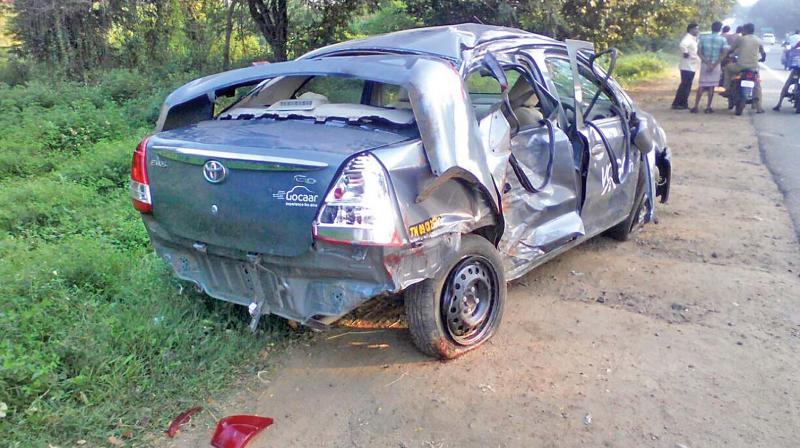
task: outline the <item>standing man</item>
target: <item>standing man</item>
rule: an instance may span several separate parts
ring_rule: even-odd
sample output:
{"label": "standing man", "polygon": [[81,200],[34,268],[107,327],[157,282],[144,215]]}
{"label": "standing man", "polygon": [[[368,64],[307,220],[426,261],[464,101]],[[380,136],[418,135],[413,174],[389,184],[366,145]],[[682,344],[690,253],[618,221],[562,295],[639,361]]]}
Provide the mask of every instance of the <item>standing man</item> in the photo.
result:
{"label": "standing man", "polygon": [[[753,23],[748,23],[742,26],[742,35],[734,43],[730,49],[729,54],[736,56],[736,62],[728,64],[725,69],[725,78],[726,96],[730,95],[732,91],[732,79],[741,71],[747,69],[757,71],[759,67],[758,62],[766,59],[766,54],[759,38],[754,35],[755,27]],[[761,104],[762,94],[761,83],[758,81],[754,95],[754,100],[757,113],[764,113]]]}
{"label": "standing man", "polygon": [[727,41],[720,33],[722,26],[722,22],[716,21],[712,25],[712,33],[700,36],[698,44],[699,50],[698,54],[701,61],[699,84],[695,98],[694,106],[691,110],[691,113],[698,113],[698,107],[704,91],[708,92],[708,101],[704,113],[713,113],[712,104],[714,93],[714,89],[718,84],[722,73],[721,64],[722,60],[725,55],[725,51],[728,46]]}
{"label": "standing man", "polygon": [[672,104],[672,109],[688,109],[688,102],[695,74],[699,70],[700,60],[698,53],[698,44],[697,37],[699,34],[699,28],[696,23],[692,23],[687,26],[687,32],[680,42],[679,47],[682,53],[682,57],[679,64],[679,68],[681,73],[681,81]]}
{"label": "standing man", "polygon": [[721,66],[722,71],[718,82],[718,87],[725,87],[724,78],[724,70],[727,65],[732,62],[731,58],[727,53],[727,49],[730,49],[738,36],[738,34],[742,28],[737,26],[737,32],[732,34],[731,30],[731,26],[725,25],[722,29],[722,36],[727,40],[727,45],[726,54],[724,54],[722,59]]}
{"label": "standing man", "polygon": [[729,47],[731,47],[733,43],[738,36],[737,34],[733,33],[731,33],[731,27],[727,25],[725,25],[722,29],[722,36],[727,40],[728,46]]}

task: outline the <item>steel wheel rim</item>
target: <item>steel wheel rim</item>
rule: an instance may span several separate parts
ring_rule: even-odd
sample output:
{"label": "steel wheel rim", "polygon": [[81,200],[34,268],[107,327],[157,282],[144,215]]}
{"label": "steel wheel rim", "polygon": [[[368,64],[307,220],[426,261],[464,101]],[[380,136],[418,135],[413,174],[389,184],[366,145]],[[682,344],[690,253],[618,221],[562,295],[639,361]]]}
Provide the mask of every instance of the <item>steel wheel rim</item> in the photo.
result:
{"label": "steel wheel rim", "polygon": [[441,298],[441,314],[445,330],[455,343],[466,346],[473,345],[484,339],[489,333],[495,319],[498,299],[498,276],[487,259],[479,256],[470,256],[460,261],[452,270],[448,276],[446,285]]}

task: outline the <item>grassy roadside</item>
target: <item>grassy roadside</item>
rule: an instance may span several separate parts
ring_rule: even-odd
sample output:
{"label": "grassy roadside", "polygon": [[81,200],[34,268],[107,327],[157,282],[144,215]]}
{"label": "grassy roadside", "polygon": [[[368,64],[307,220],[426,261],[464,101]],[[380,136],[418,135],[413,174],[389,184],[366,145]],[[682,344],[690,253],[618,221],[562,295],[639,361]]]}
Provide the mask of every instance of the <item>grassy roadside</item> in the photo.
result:
{"label": "grassy roadside", "polygon": [[661,52],[633,52],[628,54],[623,53],[618,59],[615,71],[614,76],[622,85],[627,87],[638,83],[650,81],[667,76],[671,67],[677,63],[677,59],[675,56]]}
{"label": "grassy roadside", "polygon": [[0,84],[0,207],[0,417],[3,446],[74,445],[77,440],[86,440],[91,447],[105,444],[110,435],[127,442],[144,443],[142,436],[162,431],[171,417],[223,389],[244,369],[265,368],[265,352],[287,340],[283,322],[270,319],[263,321],[261,334],[253,337],[246,328],[246,317],[238,308],[206,298],[184,289],[153,254],[144,229],[126,194],[131,151],[141,137],[149,131],[163,97],[179,80],[166,80],[156,87],[134,72],[108,72],[96,87],[70,83],[35,82],[13,88]]}

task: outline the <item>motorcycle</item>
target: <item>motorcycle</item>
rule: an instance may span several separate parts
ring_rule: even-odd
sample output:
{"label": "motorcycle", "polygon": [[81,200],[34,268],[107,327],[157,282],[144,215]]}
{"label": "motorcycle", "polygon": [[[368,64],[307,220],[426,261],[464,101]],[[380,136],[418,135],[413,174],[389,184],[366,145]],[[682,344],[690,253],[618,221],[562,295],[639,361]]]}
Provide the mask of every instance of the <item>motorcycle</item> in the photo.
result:
{"label": "motorcycle", "polygon": [[783,96],[781,99],[785,98],[794,105],[795,112],[800,114],[800,48],[796,47],[796,48],[789,50],[787,54],[787,66],[791,71],[789,77],[790,83]]}
{"label": "motorcycle", "polygon": [[755,105],[757,99],[755,95],[756,87],[760,81],[758,71],[751,69],[744,69],[732,79],[732,93],[728,98],[728,109],[735,109],[735,115],[741,115],[746,105],[750,104]]}

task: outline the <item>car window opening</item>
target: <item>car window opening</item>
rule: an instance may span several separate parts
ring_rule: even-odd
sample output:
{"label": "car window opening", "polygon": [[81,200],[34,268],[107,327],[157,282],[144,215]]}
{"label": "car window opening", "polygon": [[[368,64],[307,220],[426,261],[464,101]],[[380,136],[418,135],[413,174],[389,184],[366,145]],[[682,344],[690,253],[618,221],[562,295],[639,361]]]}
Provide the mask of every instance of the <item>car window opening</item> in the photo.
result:
{"label": "car window opening", "polygon": [[[605,91],[597,78],[585,64],[579,64],[579,80],[583,95],[581,107],[584,112],[592,105],[590,116],[586,118],[590,121],[595,121],[618,116],[618,110],[611,96]],[[572,73],[570,64],[568,60],[560,57],[548,57],[546,62],[551,79],[554,84],[570,125],[575,125],[575,113],[574,101],[575,93]]]}
{"label": "car window opening", "polygon": [[[533,126],[541,126],[540,122],[545,116],[541,102],[533,86],[519,69],[514,67],[510,67],[503,70],[509,84],[508,97],[511,108],[519,123],[520,129]],[[479,121],[492,112],[503,100],[502,88],[499,81],[489,73],[481,70],[476,70],[468,75],[466,82],[469,95],[476,117]]]}
{"label": "car window opening", "polygon": [[220,120],[265,118],[279,120],[304,120],[316,123],[334,123],[364,126],[403,128],[416,128],[415,119],[407,91],[401,86],[377,82],[356,78],[331,75],[319,75],[315,76],[287,76],[266,80],[216,117]]}

